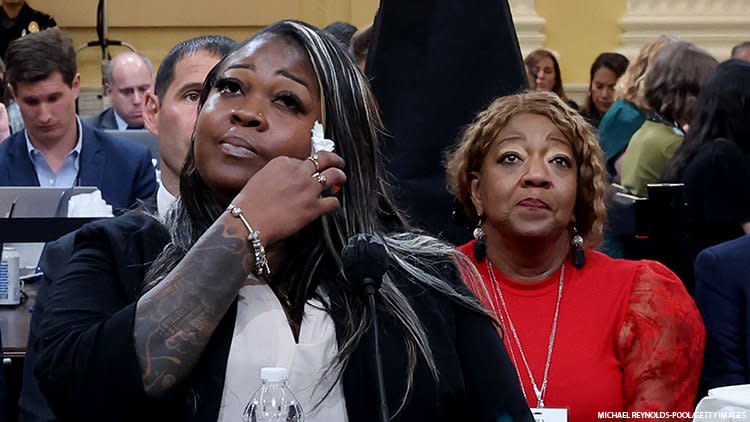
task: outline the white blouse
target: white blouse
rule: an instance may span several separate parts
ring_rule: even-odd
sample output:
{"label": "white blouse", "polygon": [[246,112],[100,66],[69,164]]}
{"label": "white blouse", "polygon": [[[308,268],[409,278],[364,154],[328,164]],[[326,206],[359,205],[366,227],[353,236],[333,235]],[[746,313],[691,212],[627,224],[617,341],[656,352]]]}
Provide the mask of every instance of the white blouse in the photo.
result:
{"label": "white blouse", "polygon": [[324,372],[329,366],[338,351],[333,320],[323,309],[319,301],[311,300],[306,303],[299,333],[299,343],[295,341],[284,310],[269,286],[265,284],[255,284],[242,287],[239,292],[236,321],[227,364],[224,387],[218,422],[242,422],[242,413],[250,398],[261,385],[259,374],[262,367],[286,367],[289,371],[288,385],[303,409],[306,422],[332,421],[348,422],[342,383],[338,382],[328,396],[321,403],[321,399],[335,380],[335,373],[323,379]]}

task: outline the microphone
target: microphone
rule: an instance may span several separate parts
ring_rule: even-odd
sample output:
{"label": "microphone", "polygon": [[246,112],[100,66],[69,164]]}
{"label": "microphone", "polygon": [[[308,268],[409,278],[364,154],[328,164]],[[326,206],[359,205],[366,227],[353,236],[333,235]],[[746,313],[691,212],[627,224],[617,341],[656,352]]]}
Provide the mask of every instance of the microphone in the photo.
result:
{"label": "microphone", "polygon": [[379,341],[379,331],[375,296],[382,283],[382,278],[388,267],[388,256],[383,241],[377,235],[360,233],[351,237],[342,252],[343,268],[346,279],[366,297],[369,311],[372,317],[373,325],[374,347],[379,405],[379,418],[381,422],[388,422],[389,418],[386,401],[385,386],[382,367],[382,359]]}

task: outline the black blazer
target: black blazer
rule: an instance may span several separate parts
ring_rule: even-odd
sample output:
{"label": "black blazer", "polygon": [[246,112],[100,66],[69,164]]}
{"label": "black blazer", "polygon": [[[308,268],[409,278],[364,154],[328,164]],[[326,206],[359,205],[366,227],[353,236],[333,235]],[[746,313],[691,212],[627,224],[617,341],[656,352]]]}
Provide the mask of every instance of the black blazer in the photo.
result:
{"label": "black blazer", "polygon": [[109,107],[98,114],[85,119],[83,122],[91,127],[96,129],[107,130],[117,130],[118,128],[113,108]]}
{"label": "black blazer", "polygon": [[[46,244],[40,258],[38,267],[42,274],[37,281],[37,293],[30,322],[29,336],[23,362],[23,377],[21,391],[19,399],[19,422],[52,422],[57,420],[46,399],[41,392],[34,371],[40,351],[37,339],[41,328],[41,323],[46,311],[50,284],[61,277],[74,250],[74,241],[77,230]],[[153,213],[157,213],[156,194],[140,205],[140,209]]]}
{"label": "black blazer", "polygon": [[[147,266],[168,241],[168,234],[163,226],[150,217],[137,213],[129,213],[121,217],[84,226],[76,235],[76,251],[61,279],[52,284],[39,340],[41,352],[36,371],[42,389],[60,420],[155,420],[215,421],[218,415],[227,361],[236,315],[236,305],[232,306],[219,324],[191,376],[168,397],[162,400],[149,399],[144,393],[132,335],[136,301]],[[433,380],[424,362],[418,364],[410,399],[395,421],[495,421],[503,415],[515,420],[533,420],[520,391],[516,375],[491,320],[454,304],[443,296],[405,284],[403,288],[426,329],[439,371],[439,383]],[[368,336],[354,352],[342,376],[349,421],[375,421],[377,416],[374,365],[371,355],[371,343]],[[388,408],[397,409],[405,389],[406,359],[401,335],[392,320],[380,315]],[[338,321],[342,311],[339,297],[331,297],[333,320]],[[341,326],[337,324],[337,334],[341,335]]]}
{"label": "black blazer", "polygon": [[445,150],[455,144],[462,129],[496,97],[512,94],[527,87],[527,77],[507,0],[479,1],[432,0],[381,0],[373,31],[366,68],[387,132],[382,141],[382,149],[397,203],[416,225],[459,245],[469,240],[471,230],[452,223],[453,197],[446,189],[446,176],[443,164]]}
{"label": "black blazer", "polygon": [[34,367],[38,359],[39,349],[37,338],[40,328],[41,321],[45,313],[47,304],[49,286],[52,280],[57,280],[64,270],[73,250],[75,232],[71,232],[57,240],[46,244],[39,262],[39,269],[43,274],[37,282],[37,294],[33,308],[29,330],[29,335],[24,360],[22,385],[19,400],[19,422],[51,422],[56,420],[46,400],[39,390],[38,382],[33,372]]}
{"label": "black blazer", "polygon": [[750,234],[746,236],[711,247],[699,254],[695,264],[696,286],[695,299],[704,321],[706,332],[706,347],[701,379],[701,392],[705,393],[707,389],[724,386],[750,383]]}

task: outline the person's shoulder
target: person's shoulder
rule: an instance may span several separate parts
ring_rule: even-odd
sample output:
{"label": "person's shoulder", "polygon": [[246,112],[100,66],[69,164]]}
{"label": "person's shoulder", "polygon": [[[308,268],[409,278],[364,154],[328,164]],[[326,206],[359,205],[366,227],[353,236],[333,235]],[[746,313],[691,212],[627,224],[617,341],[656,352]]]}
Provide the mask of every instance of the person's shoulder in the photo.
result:
{"label": "person's shoulder", "polygon": [[629,144],[629,148],[631,148],[630,145],[638,145],[642,143],[647,143],[647,140],[651,135],[654,129],[653,128],[654,123],[647,120],[645,120],[637,130],[633,134],[630,140]]}
{"label": "person's shoulder", "polygon": [[613,104],[604,116],[602,120],[602,124],[600,127],[606,122],[615,121],[638,122],[642,124],[645,120],[645,117],[641,111],[633,104],[625,100],[620,99]]}
{"label": "person's shoulder", "polygon": [[8,152],[14,149],[19,141],[24,141],[23,136],[23,131],[18,131],[20,132],[13,133],[0,144],[0,160],[3,160],[6,156]]}
{"label": "person's shoulder", "polygon": [[742,150],[735,142],[725,139],[716,139],[705,144],[696,154],[694,160],[702,160],[728,157],[745,157],[746,155]]}
{"label": "person's shoulder", "polygon": [[40,29],[47,29],[52,27],[57,26],[56,22],[53,17],[49,14],[32,8],[30,8],[30,14],[33,20],[38,22]]}
{"label": "person's shoulder", "polygon": [[640,261],[636,261],[618,258],[613,258],[597,250],[586,249],[586,262],[583,268],[586,270],[599,272],[603,274],[607,274],[612,277],[622,278],[624,280],[632,279],[633,275],[637,272],[640,265],[642,265]]}
{"label": "person's shoulder", "polygon": [[470,241],[457,247],[457,250],[472,259],[474,259],[473,253],[474,247],[476,240],[472,240]]}
{"label": "person's shoulder", "polygon": [[594,250],[587,250],[587,265],[597,269],[613,278],[617,278],[623,281],[637,281],[644,273],[649,277],[656,277],[682,284],[679,278],[674,272],[664,265],[656,261],[648,260],[633,260],[617,258],[613,258],[601,252]]}
{"label": "person's shoulder", "polygon": [[100,119],[101,119],[101,113],[94,115],[84,118],[81,119],[82,124],[94,129],[98,128]]}
{"label": "person's shoulder", "polygon": [[722,168],[722,174],[729,170],[734,170],[744,174],[750,171],[750,163],[745,152],[733,141],[718,139],[710,142],[701,147],[687,165],[684,172],[686,180],[695,177],[704,178],[711,174],[710,169]]}
{"label": "person's shoulder", "polygon": [[750,271],[750,234],[745,236],[710,247],[700,252],[695,261],[696,287],[696,297],[700,304],[717,292],[721,290],[727,295],[736,294],[736,290],[750,293],[750,283],[747,283],[747,275]]}
{"label": "person's shoulder", "polygon": [[[105,153],[113,153],[120,156],[128,156],[130,160],[134,156],[146,156],[150,157],[150,152],[147,147],[139,143],[118,137],[103,130],[88,127],[89,135],[95,139],[105,149]],[[84,133],[86,133],[87,129],[84,129]]]}
{"label": "person's shoulder", "polygon": [[110,239],[114,243],[118,242],[122,239],[129,238],[148,240],[153,239],[157,241],[165,243],[170,238],[166,228],[155,216],[140,210],[133,210],[116,217],[97,220],[85,225],[77,232],[76,241],[93,237]]}
{"label": "person's shoulder", "polygon": [[696,260],[697,265],[707,260],[710,255],[714,261],[723,262],[741,263],[750,266],[750,235],[746,235],[741,237],[709,247],[701,252]]}
{"label": "person's shoulder", "polygon": [[679,276],[666,266],[659,262],[651,260],[634,260],[616,259],[619,263],[621,271],[627,270],[628,274],[627,278],[632,283],[631,295],[643,294],[643,292],[651,292],[666,297],[681,297],[689,296],[685,287]]}
{"label": "person's shoulder", "polygon": [[84,119],[82,119],[82,123],[85,124],[91,128],[96,129],[102,129],[103,121],[109,117],[109,114],[113,113],[112,108],[110,107],[105,109],[99,113],[88,117]]}

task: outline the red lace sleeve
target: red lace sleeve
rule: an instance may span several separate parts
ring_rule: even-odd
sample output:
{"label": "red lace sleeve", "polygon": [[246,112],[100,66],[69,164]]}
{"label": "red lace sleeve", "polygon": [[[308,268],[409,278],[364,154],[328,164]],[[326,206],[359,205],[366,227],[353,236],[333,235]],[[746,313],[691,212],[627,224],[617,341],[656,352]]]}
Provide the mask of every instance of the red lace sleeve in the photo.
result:
{"label": "red lace sleeve", "polygon": [[693,411],[694,404],[702,361],[705,341],[705,330],[697,307],[676,275],[659,263],[643,261],[636,272],[633,288],[618,339],[618,356],[623,367],[623,394],[625,410],[631,411]]}

